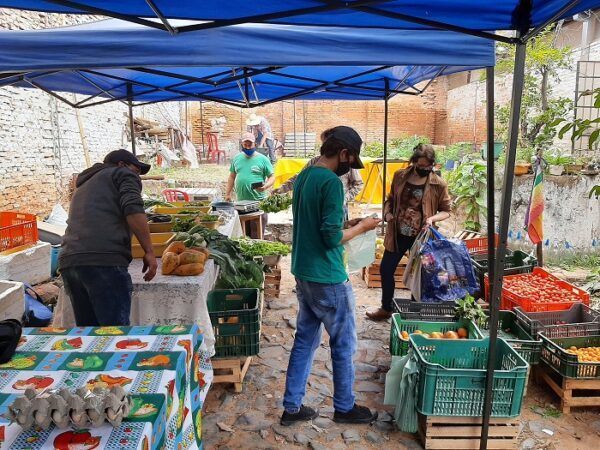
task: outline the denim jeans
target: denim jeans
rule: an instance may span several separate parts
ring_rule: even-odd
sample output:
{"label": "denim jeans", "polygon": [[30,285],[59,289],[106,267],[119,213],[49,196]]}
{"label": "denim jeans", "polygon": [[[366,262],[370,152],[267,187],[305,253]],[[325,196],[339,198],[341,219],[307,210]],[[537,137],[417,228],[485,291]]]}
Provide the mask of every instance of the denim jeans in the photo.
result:
{"label": "denim jeans", "polygon": [[128,326],[130,322],[132,283],[127,267],[103,266],[79,266],[62,269],[61,274],[63,279],[65,290],[71,301],[77,326]]}
{"label": "denim jeans", "polygon": [[288,365],[283,406],[289,410],[301,407],[306,390],[306,385],[311,369],[315,352],[321,343],[322,324],[330,336],[329,342],[333,369],[334,392],[333,404],[336,411],[347,412],[353,408],[355,399],[353,391],[354,377],[353,355],[356,351],[357,343],[355,320],[355,300],[350,282],[338,284],[325,284],[309,282],[296,279],[299,308],[295,338]]}
{"label": "denim jeans", "polygon": [[382,290],[382,308],[389,312],[393,312],[393,301],[395,290],[395,273],[399,263],[405,254],[412,246],[415,241],[416,237],[411,237],[399,235],[396,241],[397,252],[390,252],[385,250],[380,266],[380,270]]}

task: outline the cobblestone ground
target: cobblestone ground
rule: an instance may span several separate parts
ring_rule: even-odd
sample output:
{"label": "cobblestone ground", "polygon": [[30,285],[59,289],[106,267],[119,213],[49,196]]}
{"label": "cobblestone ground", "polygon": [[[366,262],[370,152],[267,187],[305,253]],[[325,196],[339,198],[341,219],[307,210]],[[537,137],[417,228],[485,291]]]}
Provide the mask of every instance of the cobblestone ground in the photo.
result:
{"label": "cobblestone ground", "polygon": [[[282,264],[283,279],[280,298],[267,300],[264,311],[260,354],[254,358],[247,374],[242,393],[235,394],[232,385],[220,384],[212,386],[205,407],[203,423],[205,449],[279,449],[286,448],[339,449],[422,449],[417,436],[398,431],[392,421],[393,409],[383,405],[385,375],[390,366],[389,345],[389,322],[377,323],[366,320],[364,311],[379,304],[380,289],[366,289],[365,283],[356,274],[351,277],[357,301],[357,328],[359,345],[356,357],[356,378],[355,389],[358,402],[379,411],[379,420],[371,425],[346,425],[333,423],[332,390],[332,375],[327,336],[324,332],[323,342],[317,351],[304,404],[319,408],[321,416],[311,422],[290,427],[279,426],[286,369],[293,338],[298,301],[292,291],[294,286],[287,257]],[[561,415],[555,410],[559,403],[548,387],[530,382],[521,418],[523,429],[520,435],[520,446],[524,449],[546,449],[555,450],[596,448],[600,427],[600,408],[576,409],[569,415]],[[406,295],[405,291],[397,291],[397,296]]]}

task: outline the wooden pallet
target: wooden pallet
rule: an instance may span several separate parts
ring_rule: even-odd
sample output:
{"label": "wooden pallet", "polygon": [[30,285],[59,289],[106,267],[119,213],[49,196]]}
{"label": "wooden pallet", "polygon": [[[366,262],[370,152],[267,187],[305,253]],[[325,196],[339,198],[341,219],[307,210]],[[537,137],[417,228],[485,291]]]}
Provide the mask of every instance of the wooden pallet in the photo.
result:
{"label": "wooden pallet", "polygon": [[281,269],[277,267],[270,267],[271,273],[265,273],[264,290],[264,296],[267,298],[272,298],[274,297],[279,298],[280,294],[281,278],[282,278]]}
{"label": "wooden pallet", "polygon": [[214,372],[213,383],[234,383],[235,392],[239,393],[242,392],[244,378],[252,360],[252,356],[243,358],[219,359],[213,359],[211,360]]}
{"label": "wooden pallet", "polygon": [[[425,449],[446,449],[459,450],[480,449],[480,443],[482,417],[443,417],[419,415],[419,435]],[[517,449],[519,444],[518,437],[522,428],[518,418],[491,418],[488,436],[488,449]]]}
{"label": "wooden pallet", "polygon": [[535,378],[537,382],[545,382],[560,398],[560,408],[564,414],[570,414],[572,407],[596,407],[600,406],[600,379],[580,379],[563,377],[545,364],[545,362],[535,366]]}

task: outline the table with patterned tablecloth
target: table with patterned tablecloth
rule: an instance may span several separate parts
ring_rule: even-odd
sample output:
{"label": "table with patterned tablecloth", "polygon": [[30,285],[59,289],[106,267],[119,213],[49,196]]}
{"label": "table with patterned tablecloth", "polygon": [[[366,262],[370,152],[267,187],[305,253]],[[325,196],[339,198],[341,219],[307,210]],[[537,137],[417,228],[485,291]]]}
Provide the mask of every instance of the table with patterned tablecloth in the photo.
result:
{"label": "table with patterned tablecloth", "polygon": [[24,431],[18,426],[0,418],[0,447],[14,449],[112,449],[127,450],[174,449],[181,450],[202,448],[201,420],[203,403],[213,378],[212,368],[203,338],[197,326],[166,325],[160,326],[61,328],[26,328],[15,355],[8,363],[0,365],[0,414],[4,414],[11,403],[30,386],[39,391],[66,388],[72,390],[82,387],[121,385],[132,396],[133,406],[131,413],[120,426],[114,428],[107,423],[100,427],[78,430],[73,428],[61,429],[51,426],[47,431],[34,428]]}

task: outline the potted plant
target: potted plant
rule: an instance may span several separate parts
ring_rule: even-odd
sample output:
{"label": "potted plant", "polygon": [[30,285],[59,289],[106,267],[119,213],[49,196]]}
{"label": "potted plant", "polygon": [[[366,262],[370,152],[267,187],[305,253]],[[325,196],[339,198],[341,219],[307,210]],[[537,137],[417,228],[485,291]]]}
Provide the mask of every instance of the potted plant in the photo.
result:
{"label": "potted plant", "polygon": [[570,161],[570,157],[566,155],[563,155],[558,152],[553,152],[545,155],[544,158],[548,164],[548,170],[549,174],[553,175],[558,176],[562,175],[565,171],[565,167]]}
{"label": "potted plant", "polygon": [[534,153],[532,148],[527,147],[525,148],[519,148],[517,149],[515,169],[515,175],[518,176],[524,175],[530,173],[532,167],[531,163]]}

